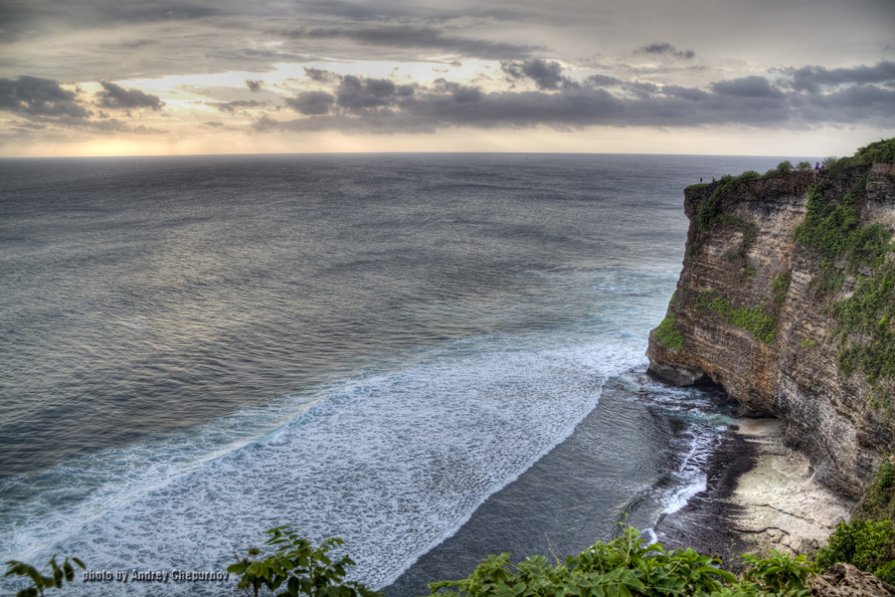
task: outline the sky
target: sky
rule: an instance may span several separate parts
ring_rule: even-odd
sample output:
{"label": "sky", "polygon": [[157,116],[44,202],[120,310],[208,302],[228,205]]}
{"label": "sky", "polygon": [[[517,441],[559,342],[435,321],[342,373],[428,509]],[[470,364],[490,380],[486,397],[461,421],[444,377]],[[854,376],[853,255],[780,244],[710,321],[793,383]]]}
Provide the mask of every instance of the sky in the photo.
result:
{"label": "sky", "polygon": [[410,151],[499,151],[821,156],[850,154],[861,145],[895,135],[895,0],[541,0],[446,1],[361,0],[0,0],[0,156],[168,155],[173,154]]}

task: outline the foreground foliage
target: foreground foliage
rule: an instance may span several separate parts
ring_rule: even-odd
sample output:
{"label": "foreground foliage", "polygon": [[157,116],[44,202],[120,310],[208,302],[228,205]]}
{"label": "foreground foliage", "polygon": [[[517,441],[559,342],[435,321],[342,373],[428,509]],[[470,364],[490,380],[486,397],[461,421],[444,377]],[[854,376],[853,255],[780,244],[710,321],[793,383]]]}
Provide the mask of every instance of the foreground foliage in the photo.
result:
{"label": "foreground foliage", "polygon": [[885,582],[895,585],[895,528],[892,523],[895,518],[895,464],[891,460],[883,463],[879,469],[874,480],[868,487],[856,510],[855,518],[848,522],[840,523],[830,539],[828,546],[818,553],[817,561],[819,566],[827,567],[837,562],[851,563],[860,569],[874,574]]}
{"label": "foreground foliage", "polygon": [[774,552],[767,558],[746,557],[749,567],[741,580],[719,567],[720,561],[692,550],[668,550],[660,543],[648,543],[635,528],[625,528],[619,537],[608,542],[599,542],[577,555],[552,564],[543,556],[532,556],[514,565],[507,553],[486,558],[467,579],[430,583],[431,595],[454,595],[468,597],[608,597],[645,596],[654,597],[696,595],[725,597],[768,595],[798,596],[810,594],[806,584],[813,567],[804,556],[793,558]]}
{"label": "foreground foliage", "polygon": [[270,536],[265,545],[275,548],[274,552],[263,557],[259,548],[249,548],[247,557],[228,567],[227,571],[240,577],[237,588],[250,590],[257,597],[265,590],[276,596],[293,597],[304,595],[315,597],[372,597],[380,595],[357,582],[344,580],[347,568],[355,564],[347,555],[334,560],[328,555],[331,548],[342,546],[343,540],[336,538],[326,539],[316,548],[306,539],[301,537],[287,526],[281,526],[265,531]]}
{"label": "foreground foliage", "polygon": [[891,520],[867,520],[858,519],[848,522],[841,522],[830,538],[828,546],[818,553],[818,566],[826,567],[840,561],[852,564],[860,569],[874,574],[882,580],[891,584],[895,581],[895,532]]}
{"label": "foreground foliage", "polygon": [[[812,574],[839,561],[851,563],[891,583],[895,578],[895,534],[891,522],[857,519],[851,523],[843,523],[831,539],[829,547],[820,552],[817,567],[803,555],[793,557],[774,552],[764,558],[744,554],[746,568],[739,578],[720,567],[722,561],[689,549],[667,549],[660,543],[649,543],[636,528],[623,528],[616,539],[597,543],[580,553],[552,563],[539,554],[514,564],[507,552],[484,559],[466,579],[430,583],[431,596],[484,597],[751,597],[763,596],[798,597],[811,595],[807,583]],[[249,591],[255,596],[382,597],[358,582],[344,580],[346,569],[355,563],[346,555],[333,560],[328,552],[343,545],[340,539],[330,538],[315,546],[284,525],[267,531],[269,552],[263,556],[261,548],[249,548],[247,556],[227,569],[240,577],[236,588]],[[31,566],[17,561],[7,561],[7,574],[28,577],[33,585],[18,592],[17,597],[44,596],[44,588],[59,588],[74,579],[74,565],[84,568],[82,560],[71,557],[58,564],[55,557],[50,559],[51,576],[44,576]],[[895,488],[895,464],[879,473],[877,488],[890,498]],[[881,507],[876,500],[867,507]],[[882,507],[893,507],[888,500]]]}
{"label": "foreground foliage", "polygon": [[57,562],[55,553],[48,562],[50,569],[50,575],[42,575],[39,570],[29,564],[15,560],[6,561],[7,570],[4,576],[21,576],[29,579],[32,585],[16,592],[16,597],[36,597],[45,595],[45,589],[56,588],[62,588],[65,582],[71,583],[74,579],[75,565],[84,570],[85,566],[81,560],[75,557],[66,557],[61,565]]}

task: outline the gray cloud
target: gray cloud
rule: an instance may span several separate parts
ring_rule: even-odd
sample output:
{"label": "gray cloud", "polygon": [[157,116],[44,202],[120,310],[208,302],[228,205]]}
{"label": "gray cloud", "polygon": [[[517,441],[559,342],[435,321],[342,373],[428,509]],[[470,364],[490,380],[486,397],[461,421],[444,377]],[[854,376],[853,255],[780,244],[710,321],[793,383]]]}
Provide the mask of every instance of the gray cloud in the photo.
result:
{"label": "gray cloud", "polygon": [[559,62],[540,59],[533,59],[524,61],[508,61],[500,63],[502,70],[513,79],[530,78],[540,90],[555,90],[563,86],[574,85],[572,81],[564,76],[562,66]]}
{"label": "gray cloud", "polygon": [[408,85],[397,86],[392,81],[385,79],[363,78],[351,75],[344,76],[336,91],[336,100],[339,107],[351,112],[360,112],[366,110],[387,107],[413,96],[414,88]]}
{"label": "gray cloud", "polygon": [[366,25],[352,27],[314,27],[289,30],[274,30],[269,33],[299,40],[340,38],[348,39],[362,45],[381,46],[392,48],[409,48],[434,50],[474,57],[496,59],[525,56],[540,47],[449,35],[439,28],[424,26],[384,25]]}
{"label": "gray cloud", "polygon": [[689,60],[695,58],[696,55],[694,51],[690,49],[684,50],[679,50],[672,45],[666,42],[658,42],[646,45],[638,49],[638,53],[672,56],[678,58]]}
{"label": "gray cloud", "polygon": [[292,98],[288,98],[285,100],[288,105],[300,113],[307,115],[322,115],[328,113],[334,104],[336,99],[332,94],[320,91],[303,92]]}
{"label": "gray cloud", "polygon": [[597,87],[607,87],[619,85],[623,83],[621,79],[611,76],[599,74],[592,75],[586,79],[585,84]]}
{"label": "gray cloud", "polygon": [[387,133],[402,132],[429,132],[443,128],[466,126],[485,128],[509,127],[515,128],[545,125],[561,128],[577,128],[596,125],[686,127],[723,124],[801,128],[833,123],[886,124],[895,112],[895,90],[872,85],[857,85],[829,94],[785,93],[763,77],[745,77],[712,83],[707,89],[622,81],[610,78],[596,80],[624,93],[618,94],[593,85],[561,85],[536,91],[505,91],[488,93],[477,87],[462,85],[441,79],[429,86],[403,89],[388,80],[345,77],[340,84],[337,97],[321,115],[284,122],[265,118],[255,124],[257,130],[280,129],[310,131],[337,130]]}
{"label": "gray cloud", "polygon": [[57,82],[52,80],[28,76],[20,76],[16,79],[0,79],[0,110],[38,117],[66,117],[80,119],[87,118],[90,113],[78,103],[75,93],[64,89]]}
{"label": "gray cloud", "polygon": [[143,92],[137,89],[125,89],[118,85],[110,82],[102,81],[100,83],[103,89],[97,93],[98,105],[105,108],[114,109],[122,109],[127,110],[139,108],[148,108],[154,111],[160,110],[165,104],[161,101],[159,97]]}
{"label": "gray cloud", "polygon": [[712,83],[711,87],[718,95],[737,96],[747,98],[783,98],[783,92],[779,89],[771,84],[767,78],[758,76],[750,76],[731,80],[728,80]]}
{"label": "gray cloud", "polygon": [[249,90],[253,92],[257,92],[261,91],[263,85],[261,80],[246,80],[245,83]]}
{"label": "gray cloud", "polygon": [[[395,0],[319,0],[252,2],[241,0],[161,0],[149,2],[106,0],[80,0],[68,3],[55,0],[7,0],[0,2],[0,39],[11,42],[0,56],[0,77],[14,77],[22,73],[65,81],[111,80],[246,70],[253,72],[271,71],[278,62],[306,63],[323,59],[416,61],[440,54],[511,60],[549,53],[564,64],[581,64],[588,56],[601,55],[612,64],[631,53],[633,39],[649,41],[642,54],[658,58],[657,72],[674,84],[693,84],[697,78],[673,74],[693,51],[674,47],[667,40],[694,40],[707,67],[730,73],[744,64],[779,64],[782,56],[792,64],[858,63],[877,59],[892,42],[891,30],[895,9],[891,0],[823,0],[783,2],[759,11],[739,2],[718,4],[717,0],[686,0],[684,9],[664,11],[654,19],[642,17],[656,6],[648,0],[617,3],[571,0],[555,3],[494,0],[485,4],[468,0],[451,2]],[[763,31],[765,43],[754,44],[754,31]],[[271,37],[271,31],[284,33],[285,37]],[[798,18],[799,32],[789,25]]]}
{"label": "gray cloud", "polygon": [[872,66],[861,65],[857,67],[828,69],[820,66],[807,66],[796,69],[784,69],[780,71],[789,77],[792,88],[796,90],[816,93],[824,86],[830,86],[860,83],[878,83],[895,81],[895,62],[889,61],[882,61]]}
{"label": "gray cloud", "polygon": [[449,94],[453,103],[460,104],[476,103],[482,101],[484,94],[478,87],[464,85],[442,79],[435,80],[435,88],[438,92]]}
{"label": "gray cloud", "polygon": [[103,110],[96,114],[87,110],[77,100],[77,94],[62,88],[57,81],[27,76],[21,76],[16,79],[0,79],[0,110],[18,114],[28,119],[24,122],[16,122],[13,128],[20,135],[32,136],[36,131],[45,139],[62,138],[64,129],[73,129],[103,134],[112,134],[125,132],[138,134],[163,133],[164,131],[143,126],[134,126],[119,119],[111,118]]}
{"label": "gray cloud", "polygon": [[234,100],[236,101],[224,102],[218,102],[210,103],[211,106],[223,112],[230,113],[234,113],[240,110],[251,108],[258,108],[268,105],[268,102],[255,100]]}
{"label": "gray cloud", "polygon": [[314,82],[328,83],[339,79],[338,75],[330,71],[308,67],[304,67],[305,75]]}

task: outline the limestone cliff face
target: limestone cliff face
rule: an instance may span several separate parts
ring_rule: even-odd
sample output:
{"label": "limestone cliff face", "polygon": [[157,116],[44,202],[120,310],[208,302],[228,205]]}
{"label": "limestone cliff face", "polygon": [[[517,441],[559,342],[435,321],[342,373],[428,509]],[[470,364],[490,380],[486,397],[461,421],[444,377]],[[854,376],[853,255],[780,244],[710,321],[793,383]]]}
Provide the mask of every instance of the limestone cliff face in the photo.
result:
{"label": "limestone cliff face", "polygon": [[[650,371],[675,383],[686,384],[703,375],[720,384],[752,414],[778,416],[786,422],[786,440],[807,453],[823,481],[846,494],[858,497],[886,454],[895,450],[892,380],[884,371],[870,376],[863,368],[843,366],[845,349],[858,354],[878,336],[884,339],[873,350],[887,352],[886,339],[895,329],[895,321],[879,320],[882,331],[844,325],[841,305],[854,295],[861,282],[893,267],[892,253],[886,249],[875,262],[862,262],[860,252],[842,249],[824,236],[826,227],[835,232],[840,228],[861,239],[855,230],[887,235],[895,228],[895,165],[879,163],[833,169],[746,176],[688,188],[685,193],[685,210],[690,222],[683,268],[665,320],[649,337]],[[814,219],[814,240],[797,239],[797,229],[806,219],[811,199],[814,212],[826,205],[842,205],[845,221],[836,213],[827,220]],[[847,221],[849,212],[859,221]],[[868,292],[862,288],[856,300]]]}

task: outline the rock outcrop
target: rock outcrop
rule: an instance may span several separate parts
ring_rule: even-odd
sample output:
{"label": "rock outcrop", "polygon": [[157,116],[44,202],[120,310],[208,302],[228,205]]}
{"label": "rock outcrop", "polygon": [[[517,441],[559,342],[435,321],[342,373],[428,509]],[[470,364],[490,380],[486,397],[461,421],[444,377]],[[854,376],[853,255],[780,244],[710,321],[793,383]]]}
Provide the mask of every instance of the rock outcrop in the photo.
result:
{"label": "rock outcrop", "polygon": [[895,294],[889,287],[895,267],[888,237],[895,228],[895,165],[847,159],[836,166],[819,170],[781,171],[760,176],[752,173],[686,189],[685,210],[690,222],[683,268],[665,320],[651,333],[648,352],[651,372],[673,383],[687,385],[704,375],[725,388],[742,405],[744,414],[778,417],[785,422],[787,443],[806,452],[822,482],[848,495],[858,497],[888,452],[895,450],[895,386],[892,375],[895,352],[895,318],[888,320]]}
{"label": "rock outcrop", "polygon": [[883,597],[890,596],[895,597],[895,588],[888,585],[869,573],[863,572],[852,565],[839,563],[823,574],[812,577],[809,582],[811,594],[816,597]]}

